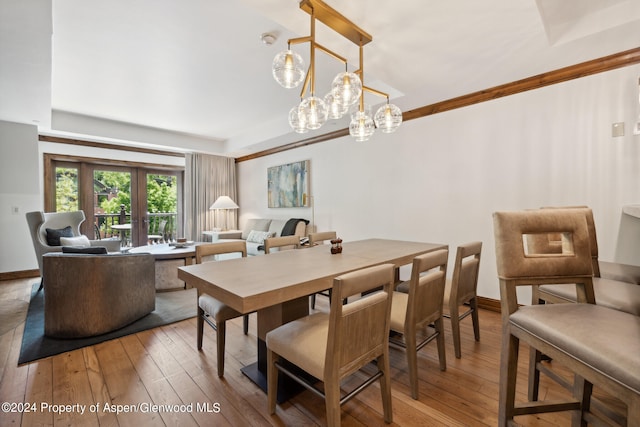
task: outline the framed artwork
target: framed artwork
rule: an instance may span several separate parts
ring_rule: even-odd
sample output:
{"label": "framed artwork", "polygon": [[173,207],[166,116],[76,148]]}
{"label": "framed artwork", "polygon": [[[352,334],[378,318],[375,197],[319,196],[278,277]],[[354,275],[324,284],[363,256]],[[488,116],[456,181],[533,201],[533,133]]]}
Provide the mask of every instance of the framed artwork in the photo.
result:
{"label": "framed artwork", "polygon": [[307,160],[271,167],[267,169],[268,191],[268,208],[308,207],[310,202],[309,197],[310,186],[309,179],[309,160]]}

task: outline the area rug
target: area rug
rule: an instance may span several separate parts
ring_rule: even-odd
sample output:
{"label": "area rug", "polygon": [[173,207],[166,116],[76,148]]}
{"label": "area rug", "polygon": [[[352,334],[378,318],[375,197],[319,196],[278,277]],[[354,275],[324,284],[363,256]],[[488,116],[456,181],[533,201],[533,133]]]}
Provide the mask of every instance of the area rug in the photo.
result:
{"label": "area rug", "polygon": [[164,325],[197,316],[197,289],[191,289],[180,291],[156,293],[156,303],[155,310],[141,319],[115,331],[94,337],[75,339],[57,339],[44,336],[44,301],[43,292],[37,292],[40,283],[33,285],[31,296],[26,318],[21,349],[18,364],[22,364],[50,356],[77,349]]}

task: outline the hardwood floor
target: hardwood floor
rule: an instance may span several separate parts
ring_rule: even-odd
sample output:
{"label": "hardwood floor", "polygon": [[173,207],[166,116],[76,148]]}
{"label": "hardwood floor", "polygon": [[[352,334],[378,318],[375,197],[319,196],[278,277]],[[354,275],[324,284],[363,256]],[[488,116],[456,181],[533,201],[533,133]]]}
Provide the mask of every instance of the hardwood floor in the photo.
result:
{"label": "hardwood floor", "polygon": [[[325,424],[325,408],[322,400],[307,391],[278,407],[276,416],[269,416],[266,407],[266,395],[238,370],[256,359],[255,315],[251,315],[250,335],[243,336],[241,318],[228,323],[227,332],[225,378],[219,379],[216,372],[214,332],[206,325],[202,353],[196,350],[196,318],[17,366],[25,319],[0,336],[0,402],[31,403],[32,412],[0,412],[0,426],[67,426],[213,426],[308,426]],[[411,399],[405,353],[391,348],[392,387],[394,426],[493,426],[497,425],[499,366],[501,326],[499,313],[480,310],[481,342],[474,342],[470,319],[462,322],[462,359],[455,359],[449,322],[445,321],[446,333],[447,371],[439,371],[435,341],[419,353],[420,396],[418,401]],[[342,407],[342,426],[384,426],[379,389],[376,383]],[[36,278],[0,282],[0,303],[3,311],[20,306],[19,301],[28,301],[31,287]],[[528,426],[570,425],[569,413],[519,417],[518,422]],[[526,397],[527,349],[522,347],[518,390],[520,400]],[[544,377],[541,383],[541,398],[567,395],[566,391]],[[328,310],[327,298],[319,297],[316,309]],[[138,412],[125,412],[132,404],[143,404]],[[77,408],[52,405],[86,405],[82,415]],[[151,405],[176,405],[171,412]]]}

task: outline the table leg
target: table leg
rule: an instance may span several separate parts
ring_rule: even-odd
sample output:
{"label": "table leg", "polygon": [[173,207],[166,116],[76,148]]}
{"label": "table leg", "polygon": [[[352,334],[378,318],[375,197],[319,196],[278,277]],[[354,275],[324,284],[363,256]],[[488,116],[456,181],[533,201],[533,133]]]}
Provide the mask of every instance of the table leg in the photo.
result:
{"label": "table leg", "polygon": [[[309,314],[309,306],[308,295],[282,304],[266,308],[258,311],[258,336],[257,341],[258,361],[241,369],[242,372],[265,392],[267,391],[267,351],[265,339],[268,332],[283,324],[307,315]],[[277,399],[278,403],[284,402],[305,389],[303,387],[285,375],[280,373],[278,384],[278,395]]]}

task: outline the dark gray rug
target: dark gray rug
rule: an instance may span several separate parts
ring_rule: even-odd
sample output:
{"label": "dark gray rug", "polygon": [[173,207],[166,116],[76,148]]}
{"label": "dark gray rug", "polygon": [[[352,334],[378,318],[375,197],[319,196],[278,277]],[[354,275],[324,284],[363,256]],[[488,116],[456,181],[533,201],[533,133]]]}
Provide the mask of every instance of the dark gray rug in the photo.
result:
{"label": "dark gray rug", "polygon": [[39,359],[88,346],[153,328],[197,316],[197,293],[196,289],[181,291],[156,293],[156,309],[141,319],[115,331],[94,337],[75,339],[57,339],[44,336],[44,301],[43,292],[37,292],[40,283],[33,285],[30,302],[27,313],[20,355],[18,361],[19,365]]}

